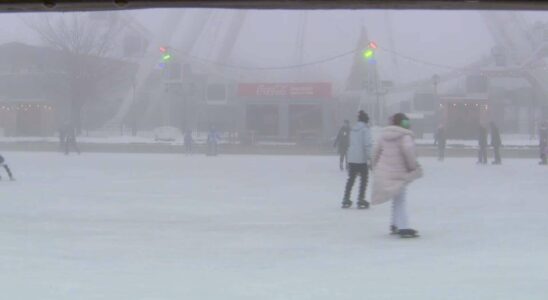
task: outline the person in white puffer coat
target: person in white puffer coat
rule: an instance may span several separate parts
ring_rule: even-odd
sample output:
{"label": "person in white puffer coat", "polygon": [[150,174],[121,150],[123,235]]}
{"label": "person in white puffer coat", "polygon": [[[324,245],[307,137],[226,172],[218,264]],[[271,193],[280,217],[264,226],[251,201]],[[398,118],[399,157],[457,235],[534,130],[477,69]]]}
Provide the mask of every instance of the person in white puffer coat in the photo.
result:
{"label": "person in white puffer coat", "polygon": [[418,236],[418,231],[410,228],[406,210],[406,187],[413,181],[422,176],[422,169],[417,160],[416,150],[413,131],[409,130],[410,126],[409,118],[404,113],[397,113],[392,118],[392,125],[384,128],[379,139],[373,154],[373,171],[372,204],[380,204],[392,200],[392,216],[390,229],[393,234],[398,234],[402,237],[414,237]]}
{"label": "person in white puffer coat", "polygon": [[347,154],[348,168],[348,179],[345,187],[345,191],[342,204],[343,209],[352,206],[352,202],[350,199],[352,189],[356,178],[360,175],[360,184],[357,204],[358,208],[365,209],[369,208],[369,203],[365,200],[366,188],[368,179],[369,167],[369,163],[373,146],[371,136],[370,130],[368,125],[369,119],[368,115],[363,111],[359,111],[358,117],[358,121],[350,131],[350,142]]}

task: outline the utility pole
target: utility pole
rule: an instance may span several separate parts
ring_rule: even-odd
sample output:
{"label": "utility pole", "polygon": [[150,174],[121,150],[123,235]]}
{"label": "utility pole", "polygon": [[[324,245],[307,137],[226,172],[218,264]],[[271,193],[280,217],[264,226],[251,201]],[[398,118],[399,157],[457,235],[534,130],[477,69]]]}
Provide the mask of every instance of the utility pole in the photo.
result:
{"label": "utility pole", "polygon": [[376,98],[375,113],[375,117],[377,125],[381,126],[381,117],[380,100],[379,81],[377,69],[376,67],[374,70],[374,74],[375,94]]}

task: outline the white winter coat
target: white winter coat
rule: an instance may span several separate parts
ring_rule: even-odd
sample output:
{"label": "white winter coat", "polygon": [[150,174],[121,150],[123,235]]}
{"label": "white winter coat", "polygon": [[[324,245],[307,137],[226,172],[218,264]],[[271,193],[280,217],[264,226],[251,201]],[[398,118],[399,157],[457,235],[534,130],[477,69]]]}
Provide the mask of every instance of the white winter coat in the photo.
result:
{"label": "white winter coat", "polygon": [[348,163],[367,163],[370,159],[373,145],[370,130],[366,123],[361,122],[357,122],[353,127],[350,132],[350,143],[347,154],[347,159]]}
{"label": "white winter coat", "polygon": [[414,134],[410,130],[397,126],[387,126],[382,132],[373,154],[373,167],[372,204],[380,204],[391,200],[402,191],[403,188],[416,179],[422,177],[422,169],[417,161],[416,150],[414,140]]}

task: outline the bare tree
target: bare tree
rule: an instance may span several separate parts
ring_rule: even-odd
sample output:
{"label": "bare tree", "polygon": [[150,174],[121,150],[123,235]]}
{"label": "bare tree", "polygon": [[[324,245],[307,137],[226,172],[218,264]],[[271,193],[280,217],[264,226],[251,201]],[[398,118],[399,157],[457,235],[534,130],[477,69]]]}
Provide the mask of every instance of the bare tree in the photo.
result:
{"label": "bare tree", "polygon": [[79,13],[44,15],[24,19],[25,23],[33,30],[46,45],[63,53],[64,66],[62,70],[66,73],[69,90],[69,105],[68,110],[70,120],[79,132],[82,128],[82,111],[90,101],[101,101],[101,97],[112,88],[114,84],[119,83],[122,70],[120,62],[114,59],[113,49],[119,46],[122,33],[126,26],[114,13],[106,12],[97,12],[95,13]]}

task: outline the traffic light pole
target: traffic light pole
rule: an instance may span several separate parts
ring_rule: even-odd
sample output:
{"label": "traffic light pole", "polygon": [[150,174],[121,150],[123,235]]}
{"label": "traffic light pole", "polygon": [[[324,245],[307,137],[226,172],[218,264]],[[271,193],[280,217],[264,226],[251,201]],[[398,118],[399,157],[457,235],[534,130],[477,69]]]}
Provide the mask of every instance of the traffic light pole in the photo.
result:
{"label": "traffic light pole", "polygon": [[378,74],[376,68],[375,69],[375,81],[374,79],[376,100],[375,111],[375,116],[377,125],[380,126],[381,124],[381,118],[380,101],[378,84],[379,80],[378,79]]}

